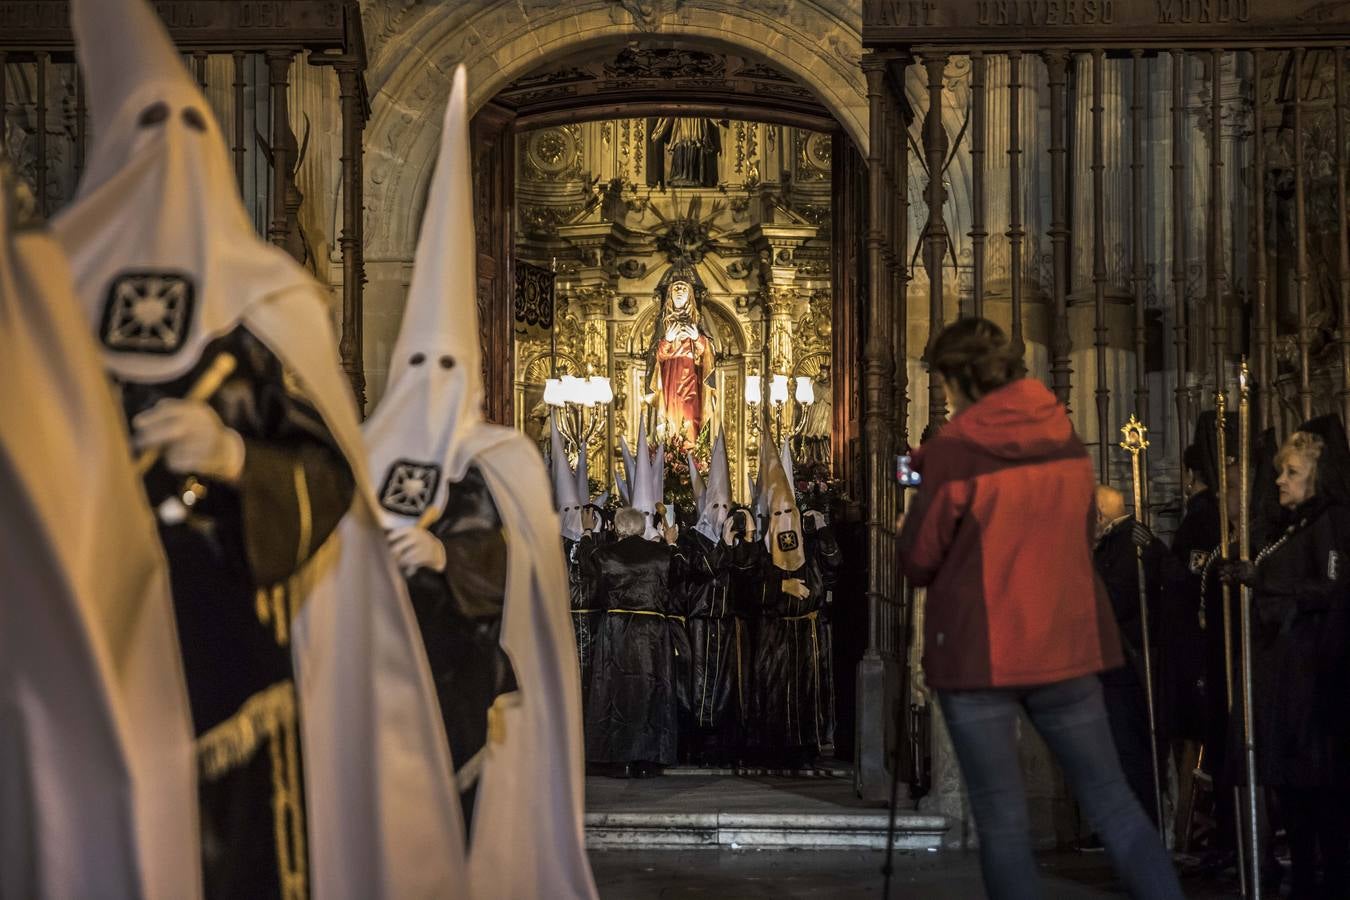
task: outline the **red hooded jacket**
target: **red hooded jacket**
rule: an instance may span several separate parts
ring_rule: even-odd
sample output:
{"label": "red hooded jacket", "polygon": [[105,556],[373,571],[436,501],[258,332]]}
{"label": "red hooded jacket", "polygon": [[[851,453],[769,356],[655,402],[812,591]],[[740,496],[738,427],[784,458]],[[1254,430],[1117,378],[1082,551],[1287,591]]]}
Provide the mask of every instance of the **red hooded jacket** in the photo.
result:
{"label": "red hooded jacket", "polygon": [[1041,382],[1025,377],[987,395],[955,416],[914,454],[913,468],[922,473],[922,484],[906,517],[898,542],[902,569],[913,585],[927,587],[924,666],[928,683],[935,688],[959,690],[1042,685],[1105,670],[1122,664],[1121,647],[1108,599],[1091,561],[1095,478],[1092,465],[1063,407]]}

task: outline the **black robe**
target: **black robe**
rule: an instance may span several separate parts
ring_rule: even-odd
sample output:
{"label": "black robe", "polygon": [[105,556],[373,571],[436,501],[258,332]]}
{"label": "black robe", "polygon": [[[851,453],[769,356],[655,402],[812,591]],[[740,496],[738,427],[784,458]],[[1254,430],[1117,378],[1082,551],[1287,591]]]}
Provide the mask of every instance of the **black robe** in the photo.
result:
{"label": "black robe", "polygon": [[593,607],[593,587],[590,582],[585,558],[598,547],[610,542],[606,532],[584,536],[581,540],[563,539],[564,554],[567,562],[570,608],[579,665],[583,711],[588,704],[593,667],[594,647],[599,635],[605,614],[603,610]]}
{"label": "black robe", "polygon": [[[1350,508],[1315,497],[1287,516],[1284,531],[1276,531],[1258,556],[1257,579],[1253,594],[1252,633],[1256,762],[1258,781],[1267,787],[1350,788],[1350,734],[1347,727],[1346,669],[1350,656],[1346,626],[1350,596]],[[1232,727],[1229,765],[1241,773],[1239,727]],[[1236,779],[1245,784],[1245,774]]]}
{"label": "black robe", "polygon": [[689,685],[689,709],[682,735],[682,754],[697,764],[723,765],[734,763],[740,751],[747,706],[746,681],[748,663],[744,620],[736,614],[732,594],[734,576],[747,566],[746,554],[691,529],[682,533],[678,541],[684,560],[684,578],[676,590],[686,615],[690,648]]}
{"label": "black robe", "polygon": [[518,690],[511,663],[499,644],[506,586],[508,550],[499,513],[479,468],[470,467],[462,481],[449,483],[445,510],[430,530],[445,546],[447,563],[443,573],[421,567],[407,581],[432,673],[455,767],[467,837],[470,833],[482,753],[490,738],[491,710],[499,698]]}
{"label": "black robe", "polygon": [[1216,494],[1205,489],[1188,499],[1184,516],[1173,538],[1171,557],[1157,618],[1159,628],[1157,697],[1159,706],[1159,726],[1170,739],[1207,741],[1209,733],[1207,718],[1208,694],[1212,689],[1224,690],[1222,682],[1213,682],[1207,667],[1208,628],[1201,628],[1199,611],[1205,570],[1219,542],[1219,509]]}
{"label": "black robe", "polygon": [[821,676],[822,738],[821,751],[827,754],[834,753],[837,712],[833,623],[833,601],[843,554],[832,526],[827,525],[818,529],[805,532],[804,548],[809,561],[814,564],[820,573],[823,600],[818,621],[819,661]]}
{"label": "black robe", "polygon": [[631,535],[586,554],[588,573],[594,586],[594,606],[606,610],[599,637],[594,647],[592,680],[585,724],[586,758],[590,763],[621,764],[640,761],[672,766],[676,761],[678,733],[677,718],[678,699],[675,660],[684,626],[674,615],[670,590],[673,569],[677,570],[675,550],[666,544]]}
{"label": "black robe", "polygon": [[[777,568],[762,542],[747,545],[757,561],[753,598],[747,598],[746,605],[755,608],[756,616],[752,626],[752,658],[748,745],[751,753],[765,763],[799,765],[811,762],[824,744],[826,726],[822,690],[822,651],[819,622],[825,596],[819,569],[811,560],[793,572]],[[783,581],[800,578],[808,588],[807,597],[797,597],[782,590]]]}
{"label": "black robe", "polygon": [[[1094,549],[1094,565],[1106,589],[1119,630],[1126,661],[1125,665],[1100,674],[1111,731],[1126,778],[1145,812],[1155,821],[1158,811],[1154,792],[1152,752],[1160,756],[1160,745],[1150,737],[1145,674],[1143,612],[1140,601],[1139,580],[1139,560],[1133,536],[1134,518],[1128,517],[1114,524],[1100,539]],[[1149,613],[1148,630],[1150,655],[1155,663],[1160,629],[1159,616],[1161,587],[1169,556],[1163,544],[1155,538],[1143,552],[1144,571]],[[1153,672],[1156,688],[1157,668]]]}
{"label": "black robe", "polygon": [[303,770],[289,629],[302,593],[293,579],[326,540],[350,506],[355,484],[348,463],[314,407],[289,385],[278,358],[242,326],[207,345],[191,372],[161,384],[122,383],[122,406],[128,421],[163,398],[182,398],[221,352],[234,354],[238,368],[209,401],[226,426],[243,436],[246,450],[241,477],[235,486],[173,474],[159,461],[145,476],[148,497],[153,507],[189,494],[197,498],[180,524],[159,523],[159,531],[168,559],[178,633],[196,739],[205,897],[292,898],[308,894]]}

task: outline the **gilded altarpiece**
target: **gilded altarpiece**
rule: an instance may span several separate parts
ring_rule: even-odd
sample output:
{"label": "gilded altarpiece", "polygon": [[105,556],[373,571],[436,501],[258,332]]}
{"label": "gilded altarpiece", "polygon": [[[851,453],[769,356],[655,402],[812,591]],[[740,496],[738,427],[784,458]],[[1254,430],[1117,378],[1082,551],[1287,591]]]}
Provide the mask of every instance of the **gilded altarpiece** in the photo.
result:
{"label": "gilded altarpiece", "polygon": [[[831,134],[781,125],[739,120],[700,120],[686,131],[710,137],[701,162],[706,182],[709,167],[716,166],[717,186],[679,186],[677,177],[649,186],[652,157],[672,153],[665,141],[652,139],[661,118],[607,119],[520,132],[516,145],[516,258],[555,272],[556,314],[552,331],[519,319],[514,323],[515,423],[543,446],[548,440],[548,408],[542,399],[545,379],[563,375],[605,375],[615,394],[604,427],[589,447],[589,465],[597,490],[613,489],[621,435],[633,446],[644,415],[655,432],[663,431],[649,386],[650,355],[664,287],[675,265],[691,271],[699,286],[698,325],[714,347],[716,418],[726,437],[735,496],[743,501],[756,472],[765,405],[770,430],[793,443],[798,469],[828,479],[830,463],[832,310],[831,273]],[[788,400],[775,406],[768,394],[774,373],[789,377]],[[745,398],[748,376],[761,377],[764,401],[752,407]],[[797,402],[797,378],[810,379],[815,397],[811,405]]]}

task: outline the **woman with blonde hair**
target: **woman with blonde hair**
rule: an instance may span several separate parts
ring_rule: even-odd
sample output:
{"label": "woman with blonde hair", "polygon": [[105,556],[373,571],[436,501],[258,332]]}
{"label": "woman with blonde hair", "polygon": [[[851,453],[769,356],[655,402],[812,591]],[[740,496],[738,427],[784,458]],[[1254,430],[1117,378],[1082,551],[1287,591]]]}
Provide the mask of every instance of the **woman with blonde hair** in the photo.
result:
{"label": "woman with blonde hair", "polygon": [[1350,447],[1338,416],[1323,416],[1307,422],[1286,440],[1275,459],[1280,517],[1267,532],[1270,537],[1252,562],[1229,565],[1230,578],[1253,588],[1253,694],[1257,780],[1261,786],[1274,789],[1289,840],[1294,898],[1348,896],[1350,851],[1350,740],[1346,719],[1347,612],[1350,607],[1347,555],[1350,550]]}

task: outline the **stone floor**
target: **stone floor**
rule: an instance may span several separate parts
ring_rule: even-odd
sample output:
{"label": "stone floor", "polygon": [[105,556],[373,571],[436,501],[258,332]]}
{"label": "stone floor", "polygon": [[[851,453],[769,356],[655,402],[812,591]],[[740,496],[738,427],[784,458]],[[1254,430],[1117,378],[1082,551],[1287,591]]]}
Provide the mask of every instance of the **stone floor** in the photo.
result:
{"label": "stone floor", "polygon": [[[587,778],[587,819],[588,845],[591,849],[683,848],[768,849],[885,849],[889,823],[888,810],[856,799],[850,774],[845,771],[842,777],[825,774],[817,777],[733,776],[681,773],[639,780],[596,777]],[[894,847],[916,850],[939,846],[948,824],[943,817],[906,812],[897,816]]]}
{"label": "stone floor", "polygon": [[[700,849],[655,851],[598,850],[590,853],[601,900],[690,900],[694,898],[794,900],[800,898],[847,900],[883,897],[883,882],[880,870],[884,855],[881,851],[729,851]],[[898,852],[895,856],[896,873],[890,895],[893,900],[980,900],[984,897],[977,856],[971,852],[945,851]],[[1127,896],[1102,855],[1066,852],[1043,855],[1040,859],[1046,900],[1089,900]],[[1225,900],[1237,897],[1236,888],[1189,883],[1184,886],[1189,900]]]}
{"label": "stone floor", "polygon": [[[734,776],[688,771],[652,779],[633,780],[592,777],[587,779],[588,845],[602,900],[646,900],[650,898],[773,898],[830,898],[836,900],[882,897],[886,810],[856,799],[847,770],[810,778],[769,775]],[[944,822],[939,816],[903,818],[891,897],[930,900],[975,900],[984,897],[976,853],[936,849]],[[1070,900],[1126,896],[1103,853],[1048,852],[1040,857],[1047,899]],[[1218,900],[1237,896],[1236,885],[1186,883],[1187,896],[1193,900]]]}

